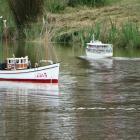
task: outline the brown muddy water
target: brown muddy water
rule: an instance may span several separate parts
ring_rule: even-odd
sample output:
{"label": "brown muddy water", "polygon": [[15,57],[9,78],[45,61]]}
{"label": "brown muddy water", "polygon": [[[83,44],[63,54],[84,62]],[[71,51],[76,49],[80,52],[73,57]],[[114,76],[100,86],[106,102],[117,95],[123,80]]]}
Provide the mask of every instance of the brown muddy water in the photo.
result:
{"label": "brown muddy water", "polygon": [[[60,75],[59,84],[39,84],[27,83],[5,82],[0,81],[0,140],[120,140],[124,139],[139,140],[140,138],[140,64],[140,53],[137,51],[130,52],[127,50],[115,50],[113,59],[93,60],[85,59],[84,54],[84,49],[78,47],[58,46],[55,47],[59,60],[61,60]],[[12,47],[8,47],[8,56],[15,52],[20,55],[24,53],[35,59],[36,57],[34,51],[30,51],[32,47],[29,45],[24,48],[13,49]],[[1,46],[1,52],[5,51],[5,47]],[[1,53],[1,59],[6,54]],[[82,58],[77,58],[77,56],[83,56]]]}

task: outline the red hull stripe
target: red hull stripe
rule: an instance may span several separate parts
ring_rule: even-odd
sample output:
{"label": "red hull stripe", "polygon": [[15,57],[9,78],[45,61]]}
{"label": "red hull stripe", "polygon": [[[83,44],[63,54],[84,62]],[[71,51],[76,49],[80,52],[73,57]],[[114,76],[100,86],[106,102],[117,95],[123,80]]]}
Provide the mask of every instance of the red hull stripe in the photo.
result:
{"label": "red hull stripe", "polygon": [[25,82],[39,83],[58,83],[58,79],[44,79],[46,80],[42,79],[6,79],[0,78],[0,81],[12,81]]}

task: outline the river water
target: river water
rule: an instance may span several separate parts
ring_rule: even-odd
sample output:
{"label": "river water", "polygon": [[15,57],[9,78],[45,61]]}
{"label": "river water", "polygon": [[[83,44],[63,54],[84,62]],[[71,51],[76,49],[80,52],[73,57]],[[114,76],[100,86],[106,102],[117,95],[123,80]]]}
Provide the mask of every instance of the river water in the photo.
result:
{"label": "river water", "polygon": [[[0,82],[0,140],[120,140],[124,139],[139,140],[140,138],[140,64],[140,53],[136,51],[123,50],[119,49],[114,51],[114,56],[112,59],[96,60],[90,60],[85,58],[84,49],[79,47],[57,46],[56,50],[59,60],[61,60],[60,74],[59,85],[55,84],[42,84],[7,82]],[[16,47],[18,54],[24,53],[23,49],[22,47],[20,52]],[[9,47],[8,47],[11,55],[15,50]],[[34,53],[29,51],[29,56],[35,57]],[[29,45],[25,50],[31,50]],[[7,49],[2,47],[1,51]],[[83,57],[76,57],[81,56]]]}

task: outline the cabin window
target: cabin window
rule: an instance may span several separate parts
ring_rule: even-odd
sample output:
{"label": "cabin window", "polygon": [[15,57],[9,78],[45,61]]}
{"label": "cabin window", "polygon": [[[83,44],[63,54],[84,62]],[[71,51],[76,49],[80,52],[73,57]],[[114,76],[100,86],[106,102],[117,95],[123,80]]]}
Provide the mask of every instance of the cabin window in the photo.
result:
{"label": "cabin window", "polygon": [[23,59],[21,59],[21,63],[23,63]]}
{"label": "cabin window", "polygon": [[19,63],[19,60],[16,60],[16,63]]}
{"label": "cabin window", "polygon": [[24,59],[24,63],[26,63],[26,59]]}
{"label": "cabin window", "polygon": [[9,65],[10,64],[13,64],[15,62],[12,60],[8,60]]}

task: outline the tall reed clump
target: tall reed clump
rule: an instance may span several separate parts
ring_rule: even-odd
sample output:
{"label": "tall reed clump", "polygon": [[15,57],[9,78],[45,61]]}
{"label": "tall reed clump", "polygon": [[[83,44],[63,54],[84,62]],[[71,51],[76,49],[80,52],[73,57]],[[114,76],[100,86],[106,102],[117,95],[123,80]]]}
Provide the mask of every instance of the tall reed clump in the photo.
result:
{"label": "tall reed clump", "polygon": [[111,42],[111,43],[115,44],[117,39],[118,39],[119,34],[119,30],[115,22],[113,22],[110,18],[110,26],[108,30],[108,34],[106,40],[107,42]]}
{"label": "tall reed clump", "polygon": [[129,20],[128,19],[128,23],[127,21],[126,23],[122,25],[121,32],[121,36],[119,37],[121,37],[119,41],[120,41],[120,46],[131,47],[140,47],[140,34],[139,29],[137,24]]}

